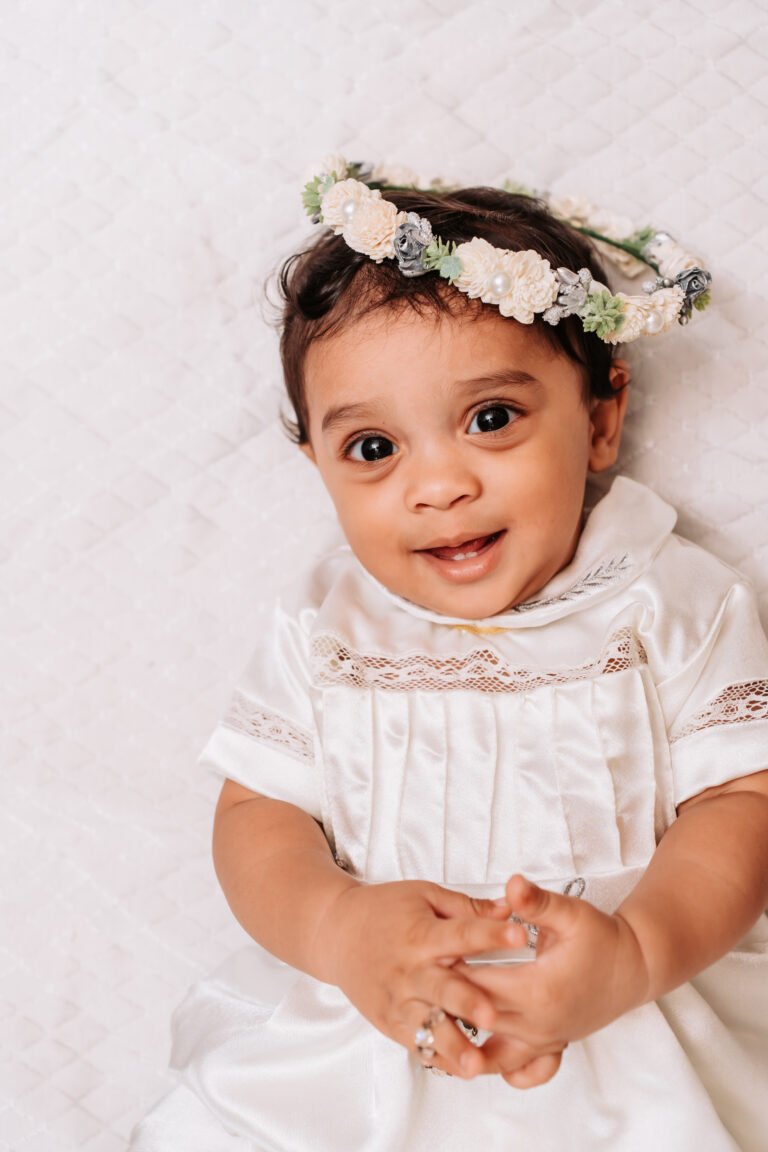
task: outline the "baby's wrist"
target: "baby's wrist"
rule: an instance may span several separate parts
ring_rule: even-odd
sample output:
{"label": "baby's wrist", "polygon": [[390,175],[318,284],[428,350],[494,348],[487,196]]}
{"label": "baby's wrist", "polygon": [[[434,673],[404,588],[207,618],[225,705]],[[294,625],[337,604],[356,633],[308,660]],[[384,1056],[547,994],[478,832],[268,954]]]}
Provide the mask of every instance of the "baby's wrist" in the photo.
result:
{"label": "baby's wrist", "polygon": [[652,969],[645,942],[632,919],[619,910],[612,917],[617,926],[618,933],[619,985],[626,1001],[621,1014],[656,998]]}
{"label": "baby's wrist", "polygon": [[355,910],[357,902],[347,898],[364,885],[351,877],[345,877],[343,883],[327,902],[318,922],[312,946],[312,967],[317,978],[326,983],[339,987],[343,987],[344,975],[344,964],[355,944]]}

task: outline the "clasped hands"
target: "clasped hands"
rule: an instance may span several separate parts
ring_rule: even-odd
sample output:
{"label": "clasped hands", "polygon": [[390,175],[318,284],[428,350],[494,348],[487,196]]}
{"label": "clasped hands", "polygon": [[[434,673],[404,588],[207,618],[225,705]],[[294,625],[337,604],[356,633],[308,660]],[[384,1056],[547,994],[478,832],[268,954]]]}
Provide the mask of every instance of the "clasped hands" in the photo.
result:
{"label": "clasped hands", "polygon": [[[641,946],[631,926],[620,914],[606,915],[583,899],[550,893],[518,875],[510,878],[502,901],[478,900],[421,880],[350,886],[337,896],[314,943],[325,951],[325,969],[359,1011],[381,1032],[414,1052],[416,1032],[435,1008],[446,1014],[433,1029],[435,1054],[428,1062],[440,1070],[468,1080],[482,1074],[499,1074],[511,1086],[529,1089],[554,1077],[568,1042],[585,1037],[647,999],[649,978]],[[512,914],[539,927],[536,961],[506,966],[465,964],[464,958],[493,949],[525,946],[526,928],[508,920]],[[473,1045],[454,1020],[493,1033],[480,1048]]]}

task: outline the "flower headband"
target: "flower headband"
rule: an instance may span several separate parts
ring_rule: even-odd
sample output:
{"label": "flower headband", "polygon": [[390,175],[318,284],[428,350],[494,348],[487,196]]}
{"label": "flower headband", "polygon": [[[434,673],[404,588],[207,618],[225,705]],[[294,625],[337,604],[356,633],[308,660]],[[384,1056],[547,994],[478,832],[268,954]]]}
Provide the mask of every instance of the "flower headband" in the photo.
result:
{"label": "flower headband", "polygon": [[[592,332],[605,342],[617,344],[666,331],[673,323],[688,324],[694,308],[702,312],[710,302],[711,275],[668,234],[649,227],[633,231],[629,220],[608,216],[585,201],[555,198],[505,181],[504,190],[541,199],[553,214],[592,239],[596,248],[630,278],[650,267],[657,275],[642,284],[644,295],[612,294],[607,286],[593,279],[587,268],[552,270],[549,262],[533,250],[515,251],[498,248],[478,236],[465,243],[446,242],[434,235],[429,221],[414,212],[403,212],[382,196],[382,189],[416,189],[419,180],[410,170],[374,168],[331,156],[305,187],[302,201],[313,222],[326,224],[352,248],[376,261],[395,259],[404,276],[418,276],[434,271],[468,296],[497,306],[501,314],[530,325],[537,313],[552,326],[571,314],[580,317],[585,332]],[[433,180],[429,191],[452,191]]]}

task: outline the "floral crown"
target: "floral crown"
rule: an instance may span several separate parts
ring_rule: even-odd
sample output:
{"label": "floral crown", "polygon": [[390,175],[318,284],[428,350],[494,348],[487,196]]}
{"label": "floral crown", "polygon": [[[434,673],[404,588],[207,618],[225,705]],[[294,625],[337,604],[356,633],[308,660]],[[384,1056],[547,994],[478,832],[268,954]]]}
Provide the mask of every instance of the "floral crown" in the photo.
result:
{"label": "floral crown", "polygon": [[[613,345],[666,331],[673,323],[688,324],[694,308],[702,312],[710,302],[711,275],[668,234],[649,227],[633,231],[629,220],[606,214],[585,201],[557,197],[505,181],[504,190],[541,199],[552,214],[590,238],[599,252],[631,278],[650,268],[657,275],[642,284],[644,295],[612,294],[607,286],[593,279],[588,269],[551,269],[549,262],[533,250],[513,251],[499,248],[478,237],[459,244],[434,236],[430,222],[414,212],[398,211],[397,206],[382,197],[382,189],[418,189],[418,177],[409,170],[376,168],[330,156],[303,190],[303,204],[314,222],[329,226],[354,250],[376,261],[394,258],[405,277],[436,272],[465,295],[497,306],[501,314],[530,325],[537,313],[552,326],[571,314],[580,317],[584,330]],[[432,180],[429,192],[448,192],[455,190]]]}

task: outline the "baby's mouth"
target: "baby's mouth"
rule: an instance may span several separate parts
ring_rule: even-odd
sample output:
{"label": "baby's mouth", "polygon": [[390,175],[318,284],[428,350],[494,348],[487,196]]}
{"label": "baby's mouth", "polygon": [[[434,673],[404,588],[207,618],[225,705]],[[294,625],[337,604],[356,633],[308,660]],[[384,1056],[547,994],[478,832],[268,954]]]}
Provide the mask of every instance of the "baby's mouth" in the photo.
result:
{"label": "baby's mouth", "polygon": [[498,540],[503,533],[500,531],[492,534],[467,540],[455,546],[444,546],[421,550],[427,552],[440,560],[459,561],[475,558],[490,547]]}

